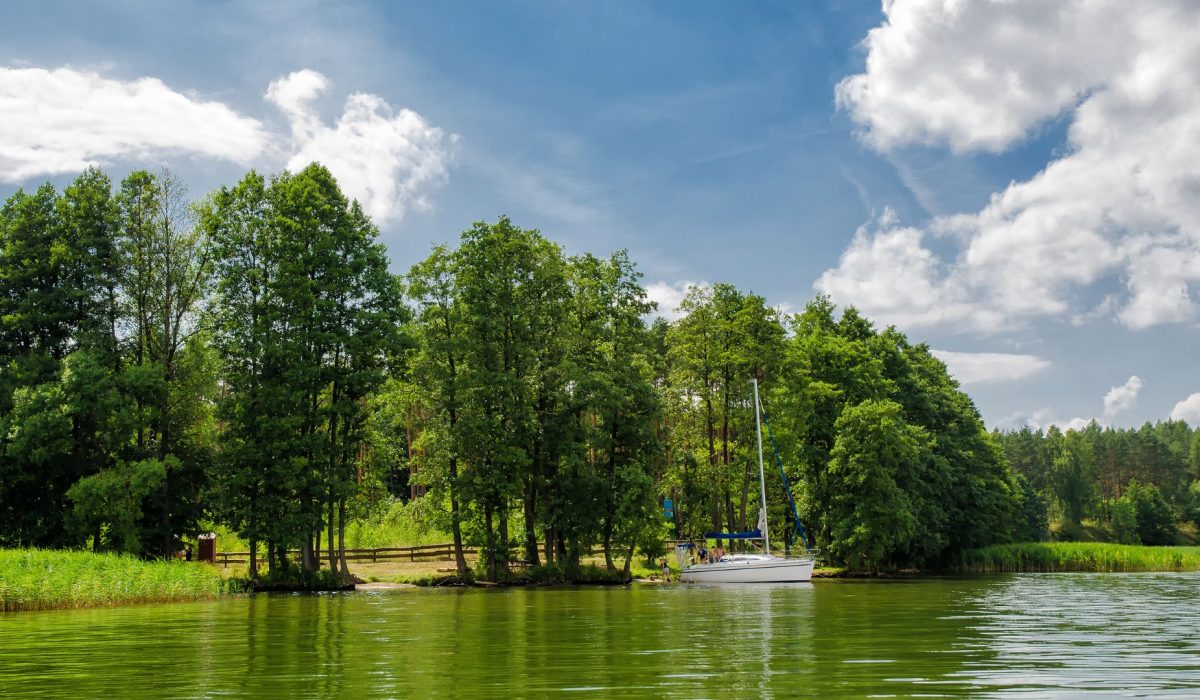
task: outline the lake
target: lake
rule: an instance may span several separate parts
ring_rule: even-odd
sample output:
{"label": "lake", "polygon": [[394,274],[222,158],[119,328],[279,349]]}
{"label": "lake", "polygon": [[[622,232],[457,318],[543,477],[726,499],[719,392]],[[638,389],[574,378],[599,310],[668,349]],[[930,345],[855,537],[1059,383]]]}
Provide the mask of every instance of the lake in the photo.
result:
{"label": "lake", "polygon": [[407,590],[318,595],[264,595],[205,603],[0,615],[0,695],[111,698],[255,696],[519,698],[528,696],[692,698],[823,696],[1072,697],[1107,693],[1200,696],[1200,574],[1027,574],[966,578],[927,578],[892,581],[819,581],[815,584],[734,586],[640,585],[612,588]]}

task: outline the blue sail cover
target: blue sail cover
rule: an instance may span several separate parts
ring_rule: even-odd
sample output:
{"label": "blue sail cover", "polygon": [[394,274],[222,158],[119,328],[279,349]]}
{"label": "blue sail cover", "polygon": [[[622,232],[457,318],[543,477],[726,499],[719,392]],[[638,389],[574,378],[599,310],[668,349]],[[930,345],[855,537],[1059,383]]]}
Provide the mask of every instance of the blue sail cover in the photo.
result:
{"label": "blue sail cover", "polygon": [[762,539],[762,534],[761,530],[756,529],[750,531],[733,533],[717,532],[713,532],[705,533],[703,537],[707,539],[732,540],[739,540]]}

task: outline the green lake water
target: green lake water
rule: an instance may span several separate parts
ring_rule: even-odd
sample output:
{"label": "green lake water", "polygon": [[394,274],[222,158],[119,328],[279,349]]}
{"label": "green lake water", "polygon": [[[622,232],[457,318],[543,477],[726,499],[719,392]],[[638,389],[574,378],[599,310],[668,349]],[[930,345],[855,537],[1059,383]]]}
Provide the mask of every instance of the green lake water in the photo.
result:
{"label": "green lake water", "polygon": [[406,590],[323,595],[259,596],[204,603],[0,615],[0,696],[103,698],[202,697],[448,697],[452,698],[591,697],[699,698],[820,696],[1071,697],[1103,694],[1200,696],[1200,574],[1035,575],[745,586],[640,585],[610,588],[471,590]]}

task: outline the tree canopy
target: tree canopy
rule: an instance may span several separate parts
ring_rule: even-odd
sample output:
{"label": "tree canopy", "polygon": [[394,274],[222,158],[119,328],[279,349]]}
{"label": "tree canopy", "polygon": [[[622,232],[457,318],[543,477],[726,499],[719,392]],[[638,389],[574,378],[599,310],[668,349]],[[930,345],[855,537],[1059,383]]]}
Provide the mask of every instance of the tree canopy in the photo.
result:
{"label": "tree canopy", "polygon": [[348,573],[344,552],[346,525],[383,502],[412,502],[454,542],[458,572],[468,574],[467,545],[480,548],[479,574],[497,578],[514,562],[576,568],[595,547],[609,569],[628,572],[634,555],[661,556],[665,540],[754,527],[758,517],[758,468],[751,380],[758,380],[783,468],[767,469],[768,522],[787,548],[798,545],[790,495],[812,540],[831,562],[866,570],[938,565],[969,547],[1046,536],[1048,512],[1075,521],[1106,509],[1118,512],[1131,539],[1163,540],[1175,508],[1197,513],[1194,478],[1199,441],[1185,424],[1162,424],[1137,430],[987,433],[973,403],[928,347],[819,296],[797,314],[784,314],[759,295],[726,283],[690,287],[673,321],[656,315],[627,252],[569,254],[549,237],[504,218],[467,227],[454,245],[438,245],[402,275],[393,272],[376,227],[323,166],[314,164],[297,172],[247,176],[194,202],[170,172],[134,171],[117,184],[91,168],[59,192],[49,185],[13,194],[0,212],[0,546],[85,546],[167,557],[210,522],[223,523],[251,543],[253,571],[264,551],[268,568]]}

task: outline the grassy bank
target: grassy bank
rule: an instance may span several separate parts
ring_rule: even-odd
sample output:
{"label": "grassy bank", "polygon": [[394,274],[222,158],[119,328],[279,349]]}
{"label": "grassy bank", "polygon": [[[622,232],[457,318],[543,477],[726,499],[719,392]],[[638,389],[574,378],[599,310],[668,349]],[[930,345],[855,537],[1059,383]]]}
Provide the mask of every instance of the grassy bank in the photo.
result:
{"label": "grassy bank", "polygon": [[215,598],[230,586],[213,566],[172,561],[144,561],[131,556],[73,551],[33,550],[0,550],[0,612],[73,608],[144,603],[184,601]]}
{"label": "grassy bank", "polygon": [[1133,572],[1164,571],[1200,571],[1200,547],[1170,546],[1145,546],[1092,542],[1042,542],[998,545],[968,551],[963,554],[960,571],[973,573],[1016,572]]}

